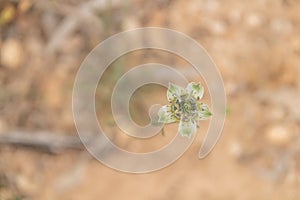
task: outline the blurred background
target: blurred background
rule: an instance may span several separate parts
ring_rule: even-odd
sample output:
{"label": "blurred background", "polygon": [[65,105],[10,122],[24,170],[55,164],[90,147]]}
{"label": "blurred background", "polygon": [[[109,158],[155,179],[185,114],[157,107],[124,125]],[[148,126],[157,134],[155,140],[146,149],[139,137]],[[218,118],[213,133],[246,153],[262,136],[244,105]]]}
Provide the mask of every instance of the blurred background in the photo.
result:
{"label": "blurred background", "polygon": [[[55,199],[72,200],[127,199],[133,200],[198,199],[214,200],[219,199],[291,199],[300,199],[300,110],[298,106],[300,102],[300,2],[296,0],[255,0],[251,1],[221,0],[72,0],[0,0],[0,200],[50,200]],[[192,146],[180,159],[170,166],[154,173],[137,175],[123,173],[110,169],[89,156],[78,139],[72,116],[72,89],[77,70],[85,57],[99,42],[116,33],[134,28],[152,26],[174,29],[190,36],[204,46],[218,67],[223,78],[227,96],[227,117],[221,138],[211,154],[203,160],[198,160],[198,152],[209,123],[205,121],[201,122],[197,137]],[[119,77],[135,65],[151,62],[173,65],[182,71],[191,68],[185,60],[165,52],[150,50],[142,50],[123,56],[110,65],[99,85],[96,96],[96,106],[98,117],[112,141],[121,147],[130,151],[145,152],[159,148],[168,143],[176,135],[177,125],[168,125],[164,134],[160,134],[149,140],[142,141],[130,138],[120,131],[114,122],[110,108],[111,91]],[[132,117],[140,126],[150,121],[147,113],[149,106],[155,103],[166,104],[166,88],[148,85],[139,89],[132,98],[130,105]],[[207,92],[203,101],[210,104],[210,96]],[[204,82],[201,78],[193,76],[191,80]]]}

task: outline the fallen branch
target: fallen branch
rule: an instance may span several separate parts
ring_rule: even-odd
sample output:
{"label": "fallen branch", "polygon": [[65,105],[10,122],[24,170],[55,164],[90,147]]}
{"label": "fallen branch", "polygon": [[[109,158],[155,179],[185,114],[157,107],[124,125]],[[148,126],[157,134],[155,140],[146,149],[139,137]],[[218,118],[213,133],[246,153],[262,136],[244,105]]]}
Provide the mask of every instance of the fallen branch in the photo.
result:
{"label": "fallen branch", "polygon": [[16,132],[12,132],[4,134],[0,134],[0,145],[4,145],[23,146],[37,148],[47,151],[51,153],[57,153],[60,151],[67,149],[84,149],[84,148],[80,139],[76,136],[65,135],[47,132],[38,132],[32,133],[20,131],[14,131]]}

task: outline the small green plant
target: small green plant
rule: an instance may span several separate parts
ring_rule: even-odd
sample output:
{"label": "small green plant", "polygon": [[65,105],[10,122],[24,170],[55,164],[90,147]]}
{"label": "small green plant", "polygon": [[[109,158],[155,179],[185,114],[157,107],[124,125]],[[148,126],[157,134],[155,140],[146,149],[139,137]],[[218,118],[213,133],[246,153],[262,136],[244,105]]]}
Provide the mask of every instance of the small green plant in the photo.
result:
{"label": "small green plant", "polygon": [[170,83],[167,92],[167,98],[170,104],[171,105],[166,105],[162,106],[158,112],[159,119],[158,122],[166,124],[179,122],[179,126],[178,130],[181,135],[187,137],[191,138],[191,135],[195,134],[197,130],[199,120],[204,120],[209,118],[212,114],[209,109],[209,107],[205,104],[198,101],[203,97],[204,93],[204,88],[198,83],[190,82],[185,89],[181,87],[174,84]]}

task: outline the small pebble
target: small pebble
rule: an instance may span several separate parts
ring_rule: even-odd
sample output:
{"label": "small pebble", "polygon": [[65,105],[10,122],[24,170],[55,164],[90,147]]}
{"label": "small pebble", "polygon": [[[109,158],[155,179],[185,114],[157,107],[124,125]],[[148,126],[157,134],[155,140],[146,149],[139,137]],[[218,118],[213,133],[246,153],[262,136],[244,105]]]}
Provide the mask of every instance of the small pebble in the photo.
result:
{"label": "small pebble", "polygon": [[21,45],[19,41],[15,39],[9,39],[5,41],[4,41],[2,45],[0,57],[1,63],[3,66],[8,68],[15,69],[21,66],[23,58],[23,50]]}
{"label": "small pebble", "polygon": [[246,23],[251,27],[257,27],[261,25],[262,23],[262,18],[259,14],[253,13],[249,14],[246,18]]}
{"label": "small pebble", "polygon": [[272,144],[275,145],[284,145],[288,144],[291,140],[292,139],[292,135],[291,131],[288,127],[281,125],[277,124],[279,125],[274,125],[266,129],[265,135],[267,140]]}
{"label": "small pebble", "polygon": [[232,141],[229,145],[229,153],[235,158],[240,158],[243,153],[243,150],[241,144],[237,141]]}
{"label": "small pebble", "polygon": [[214,35],[223,35],[227,30],[227,26],[224,22],[218,21],[212,21],[214,22],[210,22],[209,27],[211,31]]}

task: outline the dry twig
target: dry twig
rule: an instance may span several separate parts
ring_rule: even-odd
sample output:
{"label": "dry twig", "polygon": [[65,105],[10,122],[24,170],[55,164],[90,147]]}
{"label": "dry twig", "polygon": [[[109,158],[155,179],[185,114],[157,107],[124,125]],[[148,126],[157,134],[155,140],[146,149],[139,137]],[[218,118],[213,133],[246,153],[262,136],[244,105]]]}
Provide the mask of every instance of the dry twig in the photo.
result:
{"label": "dry twig", "polygon": [[47,132],[42,132],[32,133],[20,131],[14,131],[16,132],[12,132],[4,134],[0,134],[0,145],[7,145],[22,146],[38,148],[48,151],[52,153],[56,153],[62,150],[67,149],[83,149],[83,146],[79,138],[80,137],[59,134]]}

